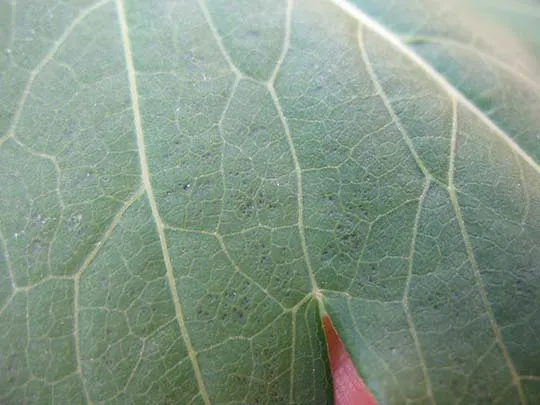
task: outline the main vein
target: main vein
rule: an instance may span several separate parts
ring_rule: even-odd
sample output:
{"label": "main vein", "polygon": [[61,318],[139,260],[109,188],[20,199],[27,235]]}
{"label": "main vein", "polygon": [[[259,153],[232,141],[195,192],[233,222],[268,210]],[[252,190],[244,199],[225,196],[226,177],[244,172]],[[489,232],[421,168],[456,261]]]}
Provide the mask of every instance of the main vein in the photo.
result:
{"label": "main vein", "polygon": [[136,74],[133,60],[129,35],[129,30],[124,9],[123,0],[116,0],[117,13],[121,30],[122,43],[128,77],[133,113],[142,180],[149,202],[152,214],[159,237],[162,253],[164,260],[169,287],[174,303],[176,317],[193,369],[201,396],[206,405],[210,405],[209,397],[205,386],[197,359],[196,354],[191,342],[185,322],[181,304],[176,287],[176,283],[164,229],[164,225],[158,210],[151,183],[146,150],[138,97]]}
{"label": "main vein", "polygon": [[291,28],[292,20],[292,0],[287,0],[285,35],[282,50],[275,68],[266,86],[270,94],[285,132],[286,138],[290,151],[295,171],[297,183],[298,228],[302,250],[312,287],[314,297],[318,298],[321,294],[316,281],[307,246],[304,222],[303,188],[302,171],[290,129],[275,89],[275,82],[278,72],[287,53],[290,45]]}

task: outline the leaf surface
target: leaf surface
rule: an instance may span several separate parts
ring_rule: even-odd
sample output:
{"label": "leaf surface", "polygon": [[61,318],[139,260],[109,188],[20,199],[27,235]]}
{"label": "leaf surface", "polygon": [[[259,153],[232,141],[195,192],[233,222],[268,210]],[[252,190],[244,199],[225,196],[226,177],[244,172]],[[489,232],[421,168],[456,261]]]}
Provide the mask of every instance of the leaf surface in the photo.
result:
{"label": "leaf surface", "polygon": [[[380,404],[532,404],[540,402],[540,49],[531,29],[510,31],[505,22],[463,2],[358,0],[228,1],[36,0],[22,3],[0,0],[0,402],[10,404],[332,404],[332,382],[318,305],[326,309],[358,372]],[[514,10],[527,10],[523,25],[534,26],[539,6],[529,1]]]}

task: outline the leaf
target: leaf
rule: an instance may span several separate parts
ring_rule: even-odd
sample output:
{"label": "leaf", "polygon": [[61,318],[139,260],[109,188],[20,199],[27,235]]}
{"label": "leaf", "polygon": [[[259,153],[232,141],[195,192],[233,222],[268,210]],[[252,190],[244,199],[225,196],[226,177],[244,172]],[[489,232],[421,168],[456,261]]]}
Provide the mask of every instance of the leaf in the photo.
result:
{"label": "leaf", "polygon": [[[0,402],[8,404],[332,404],[332,383],[318,304],[324,305],[359,374],[380,404],[532,404],[540,402],[540,71],[537,42],[525,28],[514,35],[504,21],[470,8],[467,2],[355,0],[233,1],[33,0],[22,3],[1,0],[0,15]],[[523,25],[535,27],[537,3],[529,2]]]}

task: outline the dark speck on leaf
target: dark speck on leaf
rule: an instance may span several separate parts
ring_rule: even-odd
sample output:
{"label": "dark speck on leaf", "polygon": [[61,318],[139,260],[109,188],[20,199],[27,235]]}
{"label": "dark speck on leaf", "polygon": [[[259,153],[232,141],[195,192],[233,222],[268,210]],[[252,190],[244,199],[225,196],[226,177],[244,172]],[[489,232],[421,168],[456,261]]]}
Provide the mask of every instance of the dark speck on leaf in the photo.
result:
{"label": "dark speck on leaf", "polygon": [[36,256],[39,252],[41,248],[42,245],[41,240],[37,239],[32,242],[31,251],[32,255]]}
{"label": "dark speck on leaf", "polygon": [[255,30],[250,30],[246,32],[246,37],[255,38],[259,37],[260,35],[259,31]]}

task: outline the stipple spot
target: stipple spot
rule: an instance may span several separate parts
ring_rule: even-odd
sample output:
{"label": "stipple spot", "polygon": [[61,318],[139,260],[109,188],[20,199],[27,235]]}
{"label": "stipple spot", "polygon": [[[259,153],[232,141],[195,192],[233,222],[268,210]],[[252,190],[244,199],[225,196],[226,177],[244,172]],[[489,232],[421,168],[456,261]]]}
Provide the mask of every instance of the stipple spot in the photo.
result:
{"label": "stipple spot", "polygon": [[334,400],[334,405],[377,405],[376,401],[358,374],[333,325],[327,314],[323,314],[322,318],[324,331],[326,338],[328,354],[331,368],[333,382]]}
{"label": "stipple spot", "polygon": [[38,255],[39,251],[41,250],[42,244],[41,240],[37,239],[36,239],[34,240],[33,240],[31,248],[31,254],[34,256]]}

